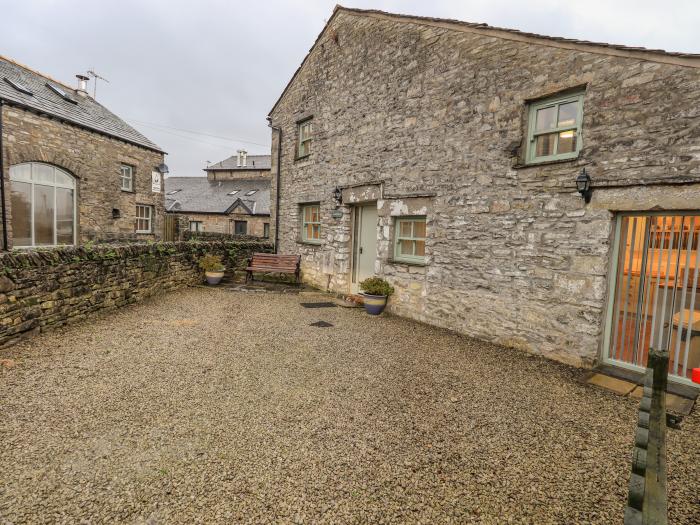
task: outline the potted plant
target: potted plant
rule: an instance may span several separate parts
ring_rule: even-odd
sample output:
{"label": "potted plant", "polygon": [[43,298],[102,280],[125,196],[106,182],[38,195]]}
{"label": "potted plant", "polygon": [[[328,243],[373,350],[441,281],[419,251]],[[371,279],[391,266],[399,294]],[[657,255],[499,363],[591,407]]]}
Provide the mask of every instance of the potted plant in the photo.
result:
{"label": "potted plant", "polygon": [[394,288],[384,279],[377,277],[371,277],[360,282],[360,289],[363,291],[364,305],[366,312],[371,315],[378,315],[382,313],[386,305],[388,297],[394,293]]}
{"label": "potted plant", "polygon": [[222,262],[222,257],[218,255],[207,254],[199,259],[199,267],[204,270],[207,283],[213,285],[219,284],[224,275],[225,268]]}

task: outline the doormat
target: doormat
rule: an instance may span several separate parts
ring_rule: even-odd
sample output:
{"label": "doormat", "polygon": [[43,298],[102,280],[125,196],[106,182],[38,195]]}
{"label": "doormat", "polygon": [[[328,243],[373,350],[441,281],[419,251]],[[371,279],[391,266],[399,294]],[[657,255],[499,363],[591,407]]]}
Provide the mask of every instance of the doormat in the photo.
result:
{"label": "doormat", "polygon": [[331,302],[312,302],[310,303],[300,303],[302,307],[307,308],[323,308],[334,307],[338,306],[335,303]]}
{"label": "doormat", "polygon": [[334,325],[325,321],[316,321],[318,322],[310,323],[310,326],[317,327],[333,327]]}

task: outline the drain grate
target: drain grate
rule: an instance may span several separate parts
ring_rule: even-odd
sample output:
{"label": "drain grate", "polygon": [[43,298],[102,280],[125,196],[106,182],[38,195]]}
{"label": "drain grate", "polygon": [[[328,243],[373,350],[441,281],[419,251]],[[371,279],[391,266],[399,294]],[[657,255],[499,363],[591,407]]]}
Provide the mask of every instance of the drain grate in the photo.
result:
{"label": "drain grate", "polygon": [[325,308],[334,307],[338,306],[335,303],[331,302],[312,302],[310,303],[301,303],[301,306],[305,308]]}
{"label": "drain grate", "polygon": [[310,323],[310,326],[319,327],[333,327],[334,325],[325,321],[316,321],[318,322]]}

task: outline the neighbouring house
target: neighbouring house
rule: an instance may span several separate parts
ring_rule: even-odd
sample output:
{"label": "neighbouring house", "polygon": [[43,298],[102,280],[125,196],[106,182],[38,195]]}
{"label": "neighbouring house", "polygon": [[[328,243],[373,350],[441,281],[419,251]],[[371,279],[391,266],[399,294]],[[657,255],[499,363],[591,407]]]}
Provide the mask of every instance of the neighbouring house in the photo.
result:
{"label": "neighbouring house", "polygon": [[164,153],[158,146],[88,95],[86,88],[87,78],[79,74],[79,87],[75,89],[7,58],[0,57],[0,164],[3,211],[1,225],[4,249],[80,244],[89,240],[147,240],[160,238],[164,209],[162,175],[167,169],[164,163]]}
{"label": "neighbouring house", "polygon": [[208,165],[204,170],[208,177],[171,177],[166,179],[166,212],[183,217],[191,231],[221,233],[235,235],[245,235],[268,238],[270,233],[270,155],[248,155],[246,150],[238,150],[237,154],[215,164]]}
{"label": "neighbouring house", "polygon": [[270,180],[210,180],[204,177],[170,177],[165,179],[166,212],[183,217],[188,229],[195,232],[210,232],[237,235],[245,235],[268,238],[270,230]]}
{"label": "neighbouring house", "polygon": [[207,174],[208,180],[246,180],[259,179],[270,180],[270,155],[248,155],[246,150],[238,150],[237,154],[217,163],[208,165],[204,170]]}
{"label": "neighbouring house", "polygon": [[371,275],[383,276],[397,288],[389,307],[397,314],[580,366],[606,364],[640,372],[650,346],[670,349],[672,380],[687,383],[691,367],[700,365],[700,298],[698,283],[700,228],[700,56],[543,36],[471,23],[338,7],[270,112],[272,140],[273,209],[278,215],[277,250],[301,255],[304,281],[342,293],[355,292],[360,281]]}

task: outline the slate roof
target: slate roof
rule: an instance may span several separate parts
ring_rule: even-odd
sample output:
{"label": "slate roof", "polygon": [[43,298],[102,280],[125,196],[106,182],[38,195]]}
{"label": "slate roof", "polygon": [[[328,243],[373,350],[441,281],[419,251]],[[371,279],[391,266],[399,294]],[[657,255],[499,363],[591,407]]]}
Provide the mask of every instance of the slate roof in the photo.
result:
{"label": "slate roof", "polygon": [[[10,104],[47,114],[78,126],[162,153],[161,148],[89,96],[79,96],[75,89],[0,55],[0,98]],[[46,85],[53,85],[64,91],[74,103],[67,100]],[[23,93],[14,87],[5,79],[18,83],[28,89],[32,94]]]}
{"label": "slate roof", "polygon": [[245,170],[271,170],[271,155],[247,155],[247,164],[245,167],[241,166],[237,166],[237,155],[234,155],[224,160],[210,165],[203,170],[208,171],[218,171],[222,170],[226,171]]}
{"label": "slate roof", "polygon": [[294,73],[268,114],[269,119],[308,59],[312,51],[320,41],[338,13],[345,12],[356,15],[395,20],[407,23],[411,23],[441,27],[458,30],[487,34],[491,36],[510,40],[535,41],[540,44],[571,49],[579,49],[594,53],[611,54],[621,56],[628,56],[632,55],[640,59],[665,62],[673,59],[683,65],[693,67],[700,67],[700,54],[669,51],[582,40],[551,36],[525,32],[513,29],[490,26],[484,23],[475,23],[458,20],[392,13],[379,10],[351,8],[336,5],[332,14],[299,66]]}
{"label": "slate roof", "polygon": [[[243,205],[248,211],[250,215],[270,215],[270,180],[250,180],[210,181],[205,177],[167,177],[165,181],[165,188],[166,210],[172,212],[184,212],[226,214],[239,204]],[[245,193],[252,190],[258,190],[252,195],[246,197]],[[228,194],[235,190],[240,190],[234,195]]]}

